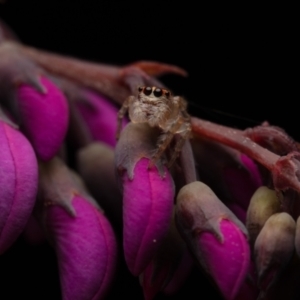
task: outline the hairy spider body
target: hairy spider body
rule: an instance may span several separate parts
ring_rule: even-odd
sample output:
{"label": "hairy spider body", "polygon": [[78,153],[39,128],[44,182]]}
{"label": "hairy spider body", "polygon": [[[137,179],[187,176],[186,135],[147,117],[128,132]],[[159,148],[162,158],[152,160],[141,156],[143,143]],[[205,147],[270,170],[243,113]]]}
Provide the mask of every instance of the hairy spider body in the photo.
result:
{"label": "hairy spider body", "polygon": [[178,156],[186,139],[190,138],[191,126],[190,117],[186,110],[187,108],[187,104],[185,100],[178,96],[172,96],[168,90],[155,87],[145,87],[138,87],[138,95],[128,97],[121,108],[118,115],[118,126],[117,137],[118,139],[121,129],[122,120],[128,110],[131,122],[136,123],[147,123],[152,127],[158,127],[163,131],[159,138],[157,148],[151,159],[150,166],[154,165],[156,162],[162,155],[171,142],[175,135],[180,135],[176,142],[175,148],[168,164],[168,168],[172,165]]}

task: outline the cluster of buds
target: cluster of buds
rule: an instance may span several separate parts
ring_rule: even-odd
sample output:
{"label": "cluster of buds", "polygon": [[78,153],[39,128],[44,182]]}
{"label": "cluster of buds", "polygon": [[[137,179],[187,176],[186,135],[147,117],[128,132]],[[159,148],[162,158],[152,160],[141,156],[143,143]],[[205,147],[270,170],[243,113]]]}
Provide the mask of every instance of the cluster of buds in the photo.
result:
{"label": "cluster of buds", "polygon": [[281,129],[267,124],[243,131],[226,127],[191,117],[192,139],[185,141],[179,157],[171,168],[166,164],[174,146],[172,142],[152,166],[151,160],[161,133],[160,129],[145,123],[134,123],[123,119],[121,137],[116,141],[118,109],[130,95],[135,95],[139,86],[165,88],[156,77],[166,73],[185,75],[185,71],[175,66],[153,62],[139,62],[123,67],[95,64],[38,50],[21,44],[5,24],[0,24],[0,254],[5,253],[21,234],[29,243],[39,243],[46,239],[55,250],[58,263],[62,299],[82,300],[103,299],[109,296],[123,258],[126,264],[125,277],[130,272],[139,282],[145,299],[150,300],[161,294],[174,296],[193,276],[201,293],[202,276],[192,271],[195,266],[203,270],[221,299],[232,300],[247,299],[299,299],[300,293],[298,286],[299,276],[300,235],[299,230],[300,155],[297,144]]}

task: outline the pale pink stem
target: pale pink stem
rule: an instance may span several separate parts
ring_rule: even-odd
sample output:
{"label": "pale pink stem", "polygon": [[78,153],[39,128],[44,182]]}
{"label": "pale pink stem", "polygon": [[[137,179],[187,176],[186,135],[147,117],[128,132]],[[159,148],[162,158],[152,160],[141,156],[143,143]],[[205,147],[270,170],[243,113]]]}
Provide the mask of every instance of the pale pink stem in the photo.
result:
{"label": "pale pink stem", "polygon": [[279,156],[264,148],[252,141],[242,132],[225,126],[219,125],[193,117],[192,120],[192,129],[194,133],[234,148],[242,152],[262,165],[269,170],[272,174],[274,187],[276,191],[285,190],[291,188],[299,192],[300,192],[300,182],[299,178],[300,162],[300,153],[295,151],[285,156]]}
{"label": "pale pink stem", "polygon": [[260,163],[268,169],[271,170],[274,165],[280,157],[279,156],[260,146],[244,135],[242,131],[236,130],[232,128],[206,121],[193,117],[192,120],[192,128],[193,132],[202,136],[229,146],[242,152]]}

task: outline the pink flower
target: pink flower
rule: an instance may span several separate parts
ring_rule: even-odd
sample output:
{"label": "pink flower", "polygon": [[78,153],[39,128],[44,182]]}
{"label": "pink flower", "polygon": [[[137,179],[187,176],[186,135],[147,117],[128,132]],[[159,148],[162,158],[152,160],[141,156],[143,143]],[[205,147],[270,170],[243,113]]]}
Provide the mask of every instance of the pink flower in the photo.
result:
{"label": "pink flower", "polygon": [[250,257],[250,249],[247,240],[247,235],[245,227],[243,225],[224,204],[220,201],[209,187],[200,182],[194,182],[183,187],[180,191],[177,198],[177,207],[176,212],[178,229],[192,250],[194,254],[207,273],[212,277],[225,299],[233,300],[238,293],[244,281],[249,269]]}
{"label": "pink flower", "polygon": [[[171,295],[179,289],[186,279],[193,265],[189,250],[217,287],[225,300],[252,300],[257,298],[259,286],[261,293],[259,297],[274,298],[279,291],[298,293],[295,287],[299,273],[299,259],[291,260],[294,249],[300,254],[299,221],[296,230],[294,220],[299,216],[300,168],[299,145],[282,130],[267,124],[244,131],[226,127],[191,117],[195,153],[191,151],[189,138],[180,148],[174,145],[181,132],[176,131],[176,109],[170,108],[170,120],[151,129],[146,122],[156,110],[148,109],[145,123],[129,124],[123,131],[116,146],[116,138],[118,109],[114,104],[124,105],[119,114],[120,118],[127,111],[128,97],[136,94],[138,86],[164,87],[155,77],[167,73],[187,74],[178,67],[159,63],[142,61],[123,67],[96,64],[41,51],[18,43],[12,33],[0,21],[0,101],[5,110],[0,116],[0,253],[4,252],[22,232],[32,211],[38,185],[38,199],[33,214],[57,254],[63,300],[104,299],[114,278],[117,259],[117,245],[115,236],[107,216],[112,216],[115,228],[123,222],[123,248],[126,263],[132,274],[140,277],[145,299],[153,299],[159,292]],[[55,156],[63,145],[68,130],[68,135],[65,154],[72,167],[81,172],[85,182]],[[264,168],[264,181],[270,183],[275,191],[258,188],[262,182],[256,163]],[[75,150],[87,146],[94,140],[105,142],[109,147],[94,145],[81,151],[75,163]],[[251,262],[247,230],[243,224],[245,217],[258,273]],[[173,151],[181,155],[172,167],[165,167]],[[193,153],[197,156],[199,177],[205,184],[197,181]],[[177,122],[189,122],[189,117],[184,110]],[[162,142],[174,134],[174,139],[164,150]],[[105,209],[105,214],[88,192],[87,187]],[[159,160],[153,162],[154,154],[161,144]],[[119,176],[116,181],[113,165],[113,158]],[[176,226],[171,218],[175,206]],[[146,104],[156,106],[158,98]],[[40,162],[39,175],[35,154]],[[173,196],[180,189],[176,203]],[[13,121],[19,125],[20,131],[15,128]],[[285,297],[299,299],[298,295]]]}
{"label": "pink flower", "polygon": [[230,194],[230,200],[225,203],[235,215],[245,224],[246,222],[247,209],[248,209],[251,198],[254,193],[262,184],[262,179],[257,167],[253,161],[248,157],[246,155],[240,154],[240,166],[229,166],[223,169],[223,176],[224,182]]}
{"label": "pink flower", "polygon": [[242,285],[248,270],[250,257],[250,250],[244,233],[233,223],[225,219],[220,219],[220,231],[223,237],[221,241],[211,232],[204,232],[199,235],[199,249],[207,267],[207,271],[214,279],[220,290],[226,299],[234,299]]}
{"label": "pink flower", "polygon": [[41,81],[46,93],[41,93],[31,86],[27,84],[23,84],[18,87],[17,94],[17,99],[21,116],[21,127],[24,132],[32,144],[37,154],[37,156],[43,160],[50,160],[59,150],[65,137],[67,131],[68,125],[69,114],[67,102],[61,91],[50,81],[46,78],[42,76]]}
{"label": "pink flower", "polygon": [[[94,140],[106,143],[112,147],[115,147],[116,143],[117,121],[118,108],[109,101],[104,97],[92,91],[86,90],[82,90],[82,96],[85,99],[81,101],[77,101],[77,107],[79,110],[94,139]],[[123,123],[125,125],[128,121]]]}
{"label": "pink flower", "polygon": [[24,136],[16,129],[4,122],[0,118],[0,147],[1,151],[0,162],[0,234],[0,254],[9,248],[23,230],[31,214],[35,202],[37,190],[38,176],[37,161],[33,150],[30,144]]}
{"label": "pink flower", "polygon": [[193,147],[198,167],[199,175],[202,181],[211,187],[217,195],[221,195],[223,201],[236,215],[242,222],[245,222],[246,216],[246,212],[250,199],[257,188],[262,185],[262,182],[260,174],[256,165],[249,157],[231,148],[225,146],[220,143],[198,137],[193,141]]}
{"label": "pink flower", "polygon": [[[240,157],[241,166],[229,167],[224,168],[224,179],[232,198],[233,202],[245,210],[247,209],[251,198],[253,194],[262,184],[262,180],[259,172],[257,167],[251,159],[245,155],[241,154]],[[245,221],[245,218],[242,219]]]}
{"label": "pink flower", "polygon": [[170,221],[173,203],[174,192],[172,179],[167,171],[166,176],[162,178],[156,168],[148,169],[149,160],[143,157],[136,165],[134,169],[134,178],[131,180],[125,172],[123,179],[123,243],[126,262],[132,274],[139,275],[146,267],[149,263],[161,244],[167,232]]}
{"label": "pink flower", "polygon": [[125,259],[129,269],[133,275],[139,275],[148,265],[156,253],[167,233],[171,219],[174,197],[174,187],[172,178],[167,169],[160,164],[149,169],[151,151],[156,147],[155,140],[150,135],[158,133],[147,125],[130,123],[124,130],[118,143],[116,150],[116,164],[122,184],[123,194],[123,242]]}
{"label": "pink flower", "polygon": [[76,213],[76,217],[71,216],[65,209],[57,205],[48,207],[45,223],[48,232],[54,240],[59,266],[61,286],[62,287],[63,299],[94,299],[102,299],[107,292],[112,282],[113,277],[117,260],[116,243],[113,231],[108,221],[101,211],[94,206],[81,196],[74,196],[71,203]]}
{"label": "pink flower", "polygon": [[0,85],[1,101],[24,133],[31,143],[38,157],[43,160],[50,160],[59,150],[65,137],[68,127],[69,113],[67,101],[62,93],[50,80],[45,77],[43,70],[25,56],[20,50],[16,44],[4,44],[0,49],[1,54],[0,57]]}
{"label": "pink flower", "polygon": [[40,175],[39,198],[36,210],[36,214],[39,219],[56,251],[58,260],[63,299],[85,300],[86,299],[102,299],[107,292],[112,282],[117,260],[117,247],[114,233],[110,224],[96,203],[86,192],[83,188],[80,179],[73,173],[58,159],[54,159],[49,162],[40,166]]}

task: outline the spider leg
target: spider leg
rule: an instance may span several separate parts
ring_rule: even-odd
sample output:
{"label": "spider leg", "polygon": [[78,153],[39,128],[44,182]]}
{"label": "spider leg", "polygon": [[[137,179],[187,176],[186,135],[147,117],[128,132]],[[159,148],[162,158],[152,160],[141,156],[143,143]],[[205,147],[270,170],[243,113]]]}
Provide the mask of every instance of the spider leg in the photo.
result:
{"label": "spider leg", "polygon": [[177,140],[176,143],[174,150],[172,153],[171,157],[167,165],[168,168],[170,168],[178,157],[186,140],[190,137],[191,130],[191,126],[187,126],[189,127],[184,132],[180,133],[180,135]]}
{"label": "spider leg", "polygon": [[133,96],[129,96],[123,103],[123,104],[118,113],[117,120],[117,124],[116,139],[118,140],[120,136],[122,125],[122,121],[129,108],[129,106]]}
{"label": "spider leg", "polygon": [[181,97],[177,97],[179,96],[175,97],[178,102],[178,105],[181,115],[182,118],[185,123],[189,123],[190,125],[191,121],[191,118],[187,111],[187,103],[185,99]]}
{"label": "spider leg", "polygon": [[177,97],[173,97],[173,104],[175,109],[178,113],[178,117],[174,119],[171,123],[165,125],[165,129],[162,135],[160,136],[157,149],[153,155],[149,164],[149,167],[152,167],[162,155],[171,142],[175,134],[179,135],[174,149],[172,149],[172,154],[170,160],[167,165],[169,169],[175,161],[179,155],[181,151],[186,139],[190,138],[191,128],[191,122],[190,117],[186,110],[187,108],[187,102],[181,97],[175,96]]}
{"label": "spider leg", "polygon": [[169,169],[173,164],[179,155],[185,142],[185,140],[190,138],[191,134],[191,120],[190,116],[187,112],[187,103],[185,99],[181,97],[177,96],[173,98],[173,99],[179,111],[180,116],[171,128],[172,133],[178,135],[174,149],[173,149],[171,157],[167,165]]}
{"label": "spider leg", "polygon": [[161,135],[158,142],[158,147],[157,149],[152,156],[151,160],[149,163],[148,169],[149,168],[151,168],[157,161],[162,155],[172,140],[174,133],[170,131],[168,132],[166,132]]}

